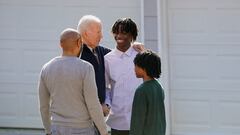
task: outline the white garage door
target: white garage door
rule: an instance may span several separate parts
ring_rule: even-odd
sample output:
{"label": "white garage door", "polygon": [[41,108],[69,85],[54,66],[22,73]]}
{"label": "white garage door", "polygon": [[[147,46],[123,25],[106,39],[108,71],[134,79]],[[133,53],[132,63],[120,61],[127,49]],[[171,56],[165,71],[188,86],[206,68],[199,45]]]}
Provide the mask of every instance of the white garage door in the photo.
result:
{"label": "white garage door", "polygon": [[69,27],[76,28],[78,22],[81,16],[87,14],[92,14],[97,16],[103,20],[104,38],[103,43],[110,47],[114,47],[114,43],[110,31],[111,26],[117,18],[130,17],[134,19],[140,27],[140,2],[137,0],[127,1],[129,0],[123,0],[120,2],[117,0],[112,0],[108,1],[104,0],[35,0],[0,0],[0,127],[15,127],[38,128],[42,126],[38,109],[38,102],[37,87],[38,75],[43,64],[55,56],[59,55],[61,51],[58,46],[58,41],[59,33],[65,28]]}
{"label": "white garage door", "polygon": [[168,7],[169,35],[169,40],[170,74],[171,122],[171,133],[174,135],[240,135],[240,70],[240,0],[168,0]]}

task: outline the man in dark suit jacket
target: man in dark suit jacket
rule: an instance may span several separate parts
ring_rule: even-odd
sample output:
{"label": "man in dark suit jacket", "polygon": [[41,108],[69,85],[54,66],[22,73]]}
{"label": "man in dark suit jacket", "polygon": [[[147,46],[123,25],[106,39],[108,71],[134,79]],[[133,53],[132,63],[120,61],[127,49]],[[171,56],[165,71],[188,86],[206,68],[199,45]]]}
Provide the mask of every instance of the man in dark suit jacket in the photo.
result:
{"label": "man in dark suit jacket", "polygon": [[[104,104],[105,100],[105,88],[106,90],[105,83],[105,74],[104,59],[104,55],[111,51],[110,49],[100,46],[96,46],[98,47],[94,48],[96,52],[91,51],[94,50],[90,48],[85,44],[83,44],[83,46],[81,56],[80,58],[89,62],[93,65],[95,72],[96,79],[96,83],[98,88],[98,93],[99,99],[101,104]],[[97,54],[94,54],[95,53]]]}
{"label": "man in dark suit jacket", "polygon": [[84,15],[80,20],[77,28],[81,35],[83,44],[82,52],[80,52],[80,58],[87,61],[93,65],[95,71],[96,85],[97,83],[99,101],[102,105],[103,112],[105,116],[109,113],[109,109],[110,109],[105,103],[106,89],[105,76],[104,57],[107,53],[111,51],[110,49],[104,47],[99,45],[99,43],[102,37],[102,27],[101,20],[95,16],[89,15]]}

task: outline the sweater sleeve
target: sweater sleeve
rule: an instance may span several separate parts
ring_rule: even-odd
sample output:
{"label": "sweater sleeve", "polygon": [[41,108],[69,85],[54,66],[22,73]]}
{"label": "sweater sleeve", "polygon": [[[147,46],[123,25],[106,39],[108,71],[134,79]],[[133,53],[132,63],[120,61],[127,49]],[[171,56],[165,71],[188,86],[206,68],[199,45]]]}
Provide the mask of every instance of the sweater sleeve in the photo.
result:
{"label": "sweater sleeve", "polygon": [[139,89],[137,89],[135,93],[132,109],[131,122],[130,131],[130,135],[143,135],[143,131],[145,123],[145,121],[147,110],[147,106],[146,97],[145,97],[143,92]]}
{"label": "sweater sleeve", "polygon": [[95,80],[95,76],[93,67],[90,64],[88,68],[84,79],[84,83],[83,92],[87,107],[90,114],[90,116],[98,129],[101,135],[103,135],[107,134],[107,128],[105,123],[103,114],[102,110],[97,94],[97,89],[96,84],[94,80]]}
{"label": "sweater sleeve", "polygon": [[44,82],[43,77],[43,72],[42,70],[40,74],[39,85],[39,95],[40,111],[42,120],[44,128],[46,133],[51,133],[51,124],[49,108],[50,108],[50,94]]}

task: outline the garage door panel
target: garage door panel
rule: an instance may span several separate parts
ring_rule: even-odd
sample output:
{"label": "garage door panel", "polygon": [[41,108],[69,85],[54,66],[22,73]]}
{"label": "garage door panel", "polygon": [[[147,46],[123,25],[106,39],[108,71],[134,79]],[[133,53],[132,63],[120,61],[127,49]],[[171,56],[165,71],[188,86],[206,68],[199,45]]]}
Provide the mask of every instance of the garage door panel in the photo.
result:
{"label": "garage door panel", "polygon": [[[13,38],[17,40],[31,40],[35,41],[50,40],[50,41],[54,40],[59,39],[59,33],[61,32],[57,33],[59,31],[54,31],[46,29],[44,30],[45,29],[39,30],[42,28],[37,29],[33,29],[29,28],[30,29],[25,29],[25,30],[16,32],[16,35],[13,36],[9,39]],[[62,30],[65,28],[60,29]]]}
{"label": "garage door panel", "polygon": [[[57,52],[53,50],[40,50],[30,49],[32,50],[28,49],[30,50],[24,50],[23,55],[23,65],[24,73],[40,73],[38,72],[42,69],[41,68],[46,61],[50,60],[50,59],[59,55],[58,52]],[[32,59],[33,58],[35,59]]]}
{"label": "garage door panel", "polygon": [[[55,39],[47,40],[49,39],[35,40],[30,39],[26,40],[6,40],[6,42],[10,42],[13,46],[14,44],[13,49],[14,47],[17,48],[21,49],[17,51],[22,52],[25,50],[32,50],[49,51],[53,51],[57,53],[60,53],[61,51],[60,43],[59,41],[59,37],[55,37]],[[60,33],[58,33],[58,36],[60,36]]]}
{"label": "garage door panel", "polygon": [[176,34],[181,33],[187,33],[192,32],[190,33],[195,33],[199,34],[200,33],[204,33],[206,29],[206,20],[206,9],[177,9],[169,12],[171,17],[170,16],[171,24],[170,22],[171,27],[170,31],[176,33]]}
{"label": "garage door panel", "polygon": [[[132,8],[136,8],[140,7],[140,1],[135,0],[133,1],[124,0],[119,3],[119,1],[117,0],[112,1],[114,0],[107,0],[109,1],[104,0],[100,3],[102,4],[103,1],[105,3],[107,7],[112,7],[116,8],[123,7]],[[117,3],[119,4],[116,4]]]}
{"label": "garage door panel", "polygon": [[[199,3],[208,3],[203,7],[197,7],[189,1],[187,6],[183,2],[183,5],[179,4],[181,2],[171,1],[176,4],[169,10],[170,30],[170,35],[171,40],[170,41],[171,44],[176,43],[185,43],[183,44],[192,43],[201,43],[199,42],[205,43],[218,44],[236,42],[240,43],[239,36],[240,29],[239,25],[240,25],[238,17],[240,14],[240,10],[236,6],[232,7],[224,7],[226,8],[221,7],[217,8],[217,7],[213,8],[210,6],[220,2],[212,3],[208,1],[194,2]],[[233,5],[239,3],[235,1]],[[228,1],[224,3],[232,3]],[[191,8],[187,7],[190,6]]]}
{"label": "garage door panel", "polygon": [[[60,18],[59,16],[61,12],[61,9],[55,6],[50,7],[46,6],[17,6],[16,9],[12,9],[15,11],[20,11],[18,12],[17,13],[17,23],[22,24],[18,27],[25,29],[23,28],[27,28],[28,29],[29,27],[33,28],[35,27],[41,29],[49,29],[53,30],[57,28],[58,25],[59,27]],[[51,17],[47,16],[50,15]],[[36,25],[37,23],[37,27]],[[42,23],[39,23],[40,22]]]}
{"label": "garage door panel", "polygon": [[[176,61],[174,62],[173,62],[171,66],[177,69],[173,72],[174,76],[172,77],[181,78],[200,78],[206,78],[208,75],[209,68],[208,65],[207,67],[208,63],[206,60],[209,58],[205,56],[188,55],[182,56],[184,55],[179,56],[177,55],[172,58]],[[198,68],[201,67],[201,70]]]}
{"label": "garage door panel", "polygon": [[[60,3],[67,7],[77,7],[75,6],[84,7],[95,7],[93,8],[102,7],[121,7],[119,6],[128,7],[136,7],[139,3],[138,1],[134,1],[122,0],[119,4],[119,1],[115,0],[81,0],[81,2],[78,1],[80,0],[68,0],[66,4],[65,2]],[[49,1],[45,0],[46,3]],[[60,1],[55,1],[58,2]],[[115,3],[117,2],[118,4]]]}
{"label": "garage door panel", "polygon": [[[63,5],[68,7],[72,6],[87,7],[91,7],[108,6],[116,6],[116,4],[115,2],[119,2],[120,1],[114,0],[107,0],[109,1],[103,0],[81,0],[81,2],[78,1],[80,0],[68,0],[67,2],[56,0],[50,0],[52,1],[44,0],[40,1],[24,0],[19,1],[17,0],[1,0],[0,3],[3,5],[9,4],[13,5],[36,6],[63,6]],[[130,7],[137,6],[135,5],[139,2],[135,1],[131,1],[123,0],[121,3],[117,4],[119,6]],[[102,4],[104,1],[106,5],[102,5]]]}
{"label": "garage door panel", "polygon": [[173,126],[174,128],[173,133],[176,132],[176,134],[180,132],[184,132],[189,134],[193,134],[201,132],[208,131],[204,134],[209,134],[208,130],[214,129],[216,130],[210,134],[221,132],[232,133],[236,132],[240,133],[237,129],[239,128],[240,123],[239,117],[240,93],[232,92],[222,92],[216,93],[213,91],[202,91],[202,89],[196,89],[194,92],[186,90],[182,91],[175,90],[175,91],[172,95],[173,99],[174,97],[174,102],[172,102],[172,106]]}
{"label": "garage door panel", "polygon": [[12,27],[16,25],[16,21],[15,20],[17,16],[16,13],[17,15],[16,11],[12,10],[15,9],[4,5],[0,5],[0,16],[1,20],[0,23],[0,27],[2,27],[6,29],[10,28],[12,28],[7,26],[12,26]]}
{"label": "garage door panel", "polygon": [[4,127],[9,128],[8,124],[9,126],[10,124],[12,128],[19,128],[19,125],[21,125],[21,128],[42,128],[42,124],[40,123],[41,121],[40,116],[37,118],[33,117],[35,118],[28,117],[16,116],[18,117],[14,117],[8,118],[9,117],[0,118],[1,124],[0,122],[0,127]]}
{"label": "garage door panel", "polygon": [[[21,96],[25,94],[23,93],[36,94],[38,93],[37,89],[38,87],[38,83],[37,81],[33,83],[26,82],[23,81],[18,83],[14,82],[2,82],[0,83],[1,87],[0,92],[3,94],[14,94],[18,95],[21,94]],[[18,99],[17,102],[19,101]]]}
{"label": "garage door panel", "polygon": [[240,30],[240,20],[238,19],[237,19],[240,15],[240,10],[238,9],[219,9],[216,14],[217,14],[216,17],[217,22],[216,26],[217,32],[227,34],[239,34]]}
{"label": "garage door panel", "polygon": [[176,45],[171,47],[170,52],[171,58],[170,58],[172,62],[171,63],[170,68],[172,72],[170,73],[171,77],[172,88],[175,89],[175,87],[178,88],[184,88],[189,89],[196,88],[209,81],[209,77],[210,71],[211,73],[210,66],[208,61],[209,57],[208,50],[200,45],[197,47],[178,45]]}
{"label": "garage door panel", "polygon": [[177,44],[185,45],[196,46],[206,44],[204,45],[208,45],[210,44],[212,46],[227,45],[225,44],[239,46],[240,40],[240,35],[238,34],[230,34],[232,35],[226,34],[216,34],[216,33],[210,36],[211,35],[203,34],[188,33],[190,34],[183,33],[185,34],[177,34],[171,35],[170,42],[169,40],[170,45],[179,45]]}
{"label": "garage door panel", "polygon": [[37,82],[33,83],[26,82],[22,83],[20,82],[16,82],[18,83],[0,83],[1,88],[0,93],[0,121],[0,126],[3,127],[9,127],[10,124],[12,128],[13,127],[19,127],[20,124],[22,128],[23,127],[28,127],[26,128],[33,127],[42,127],[40,118],[40,114],[38,108],[39,104],[38,103],[38,99],[37,92],[38,94],[37,87]]}
{"label": "garage door panel", "polygon": [[[173,111],[177,113],[173,115],[175,116],[174,120],[174,124],[176,124],[176,126],[180,124],[181,125],[191,125],[199,125],[201,126],[206,125],[204,126],[209,125],[210,119],[210,106],[208,101],[201,101],[194,100],[196,101],[184,99],[176,99],[174,105],[176,105],[175,109]],[[207,110],[209,111],[206,111]]]}
{"label": "garage door panel", "polygon": [[219,71],[218,76],[219,74],[219,77],[224,79],[225,78],[240,79],[240,72],[231,72],[234,71],[238,71],[240,68],[240,50],[239,52],[240,46],[229,46],[227,47],[217,47],[219,48],[216,52],[216,69],[220,70]]}
{"label": "garage door panel", "polygon": [[217,63],[216,68],[216,69],[219,73],[219,77],[224,79],[225,77],[228,78],[233,78],[240,79],[240,74],[239,72],[235,73],[231,71],[238,71],[240,68],[240,57],[230,58],[226,58],[225,56],[225,58],[218,60],[221,62]]}
{"label": "garage door panel", "polygon": [[[0,98],[0,117],[9,117],[16,116],[18,114],[19,110],[18,104],[15,104],[15,102],[19,100],[19,96],[12,92],[13,93],[9,92],[2,92],[2,91],[1,89]],[[9,106],[6,106],[7,105]]]}
{"label": "garage door panel", "polygon": [[238,71],[240,68],[240,50],[239,52],[240,47],[239,46],[235,46],[229,45],[226,47],[218,47],[215,52],[216,59],[215,64],[216,71],[215,76],[216,79],[214,80],[216,81],[218,85],[217,86],[231,90],[240,91],[239,89],[240,87],[240,72],[232,72],[234,71]]}
{"label": "garage door panel", "polygon": [[170,0],[169,3],[168,7],[171,8],[191,8],[191,9],[207,7],[208,3],[209,5],[208,0],[200,0],[202,1],[196,0],[181,0],[181,2],[177,0]]}
{"label": "garage door panel", "polygon": [[173,99],[174,97],[174,102],[172,102],[172,115],[171,115],[173,120],[172,123],[173,130],[172,131],[173,134],[178,134],[180,133],[185,134],[198,133],[205,132],[209,130],[211,126],[211,101],[208,95],[201,94],[200,90],[196,89],[194,92],[183,90],[185,91],[180,91],[176,90],[172,95]]}
{"label": "garage door panel", "polygon": [[[7,4],[5,5],[1,5],[0,11],[2,10],[1,14],[0,12],[0,17],[5,18],[1,21],[0,26],[1,28],[1,26],[9,28],[13,27],[16,28],[14,29],[27,29],[31,28],[42,29],[52,29],[52,30],[59,26],[59,23],[61,23],[59,15],[61,15],[58,13],[61,13],[61,8],[59,8],[55,6],[47,6],[41,5],[37,6],[33,6],[21,5],[23,6],[15,5],[10,6]],[[49,17],[45,14],[51,15],[53,17]],[[16,25],[19,27],[14,27]],[[8,12],[7,14],[5,13]]]}
{"label": "garage door panel", "polygon": [[[42,28],[35,28],[31,30],[30,29],[32,28],[25,28],[19,29],[21,28],[15,29],[11,29],[13,28],[6,29],[6,27],[12,27],[10,26],[0,26],[1,30],[0,37],[1,40],[9,40],[21,42],[22,41],[30,41],[28,40],[37,41],[48,41],[57,40],[59,37],[59,33],[65,28],[60,28],[59,31],[55,31],[48,29],[43,30],[45,29],[39,30]],[[13,45],[19,45],[19,43],[17,43]],[[34,43],[33,45],[35,45]]]}
{"label": "garage door panel", "polygon": [[216,101],[217,105],[215,110],[214,115],[216,119],[215,121],[217,121],[216,124],[218,128],[218,130],[226,134],[231,133],[240,134],[239,128],[240,124],[239,114],[240,112],[240,93],[238,92],[226,92],[221,95],[219,95]]}
{"label": "garage door panel", "polygon": [[[53,42],[56,42],[54,41],[47,41],[39,42],[35,44],[36,41],[21,41],[17,42],[17,41],[10,42],[4,41],[6,42],[2,42],[3,44],[1,48],[0,59],[2,61],[0,65],[0,73],[1,77],[0,78],[0,82],[18,82],[35,83],[38,79],[38,75],[43,65],[44,64],[52,58],[60,54],[60,46]],[[12,49],[15,45],[13,44],[17,44],[18,48]]]}
{"label": "garage door panel", "polygon": [[218,8],[223,9],[221,8],[227,9],[225,8],[229,9],[233,9],[240,8],[240,1],[238,0],[216,0],[217,2],[216,1],[215,5],[218,10]]}
{"label": "garage door panel", "polygon": [[56,5],[59,0],[50,0],[52,1],[44,0],[40,1],[34,0],[20,0],[22,1],[16,0],[1,0],[0,3],[2,5],[13,5],[11,6],[16,5],[14,6],[23,5],[30,5],[28,6],[37,5],[46,5],[44,6],[51,5]]}
{"label": "garage door panel", "polygon": [[[22,103],[26,103],[21,105],[23,106],[20,108],[25,108],[25,110],[23,112],[23,116],[27,117],[26,118],[30,117],[34,118],[38,118],[40,115],[38,105],[39,107],[38,99],[37,101],[38,97],[37,92],[30,93],[28,92],[24,92],[23,91],[24,95],[19,95],[22,97],[21,101],[22,99]],[[29,102],[30,101],[32,102]]]}
{"label": "garage door panel", "polygon": [[240,80],[232,79],[225,79],[213,81],[211,80],[212,81],[201,79],[184,79],[181,78],[172,80],[171,84],[172,85],[171,87],[172,91],[178,90],[176,91],[182,91],[186,90],[195,91],[200,88],[201,88],[201,91],[213,91],[217,92],[226,91],[232,92],[230,91],[237,92],[239,91],[240,83],[239,85]]}
{"label": "garage door panel", "polygon": [[[35,7],[23,5],[22,6],[16,5],[14,5],[10,6],[6,4],[7,5],[2,5],[1,7],[3,11],[0,15],[2,15],[4,19],[3,20],[1,24],[0,22],[0,27],[3,31],[0,33],[1,38],[6,39],[10,39],[27,40],[31,39],[36,40],[46,40],[46,39],[50,40],[55,39],[59,37],[59,31],[57,34],[56,29],[59,29],[59,26],[61,26],[61,8],[54,6],[47,7],[43,5],[39,6],[35,6]],[[4,13],[4,11],[10,12],[9,16],[8,17],[8,13]],[[53,17],[48,17],[51,16]]]}
{"label": "garage door panel", "polygon": [[[24,28],[12,29],[11,26],[0,26],[1,30],[0,37],[1,40],[11,40],[11,42],[16,41],[18,41],[13,45],[19,45],[19,42],[24,41],[30,41],[28,40],[36,41],[49,41],[58,40],[59,38],[59,34],[64,28],[59,29],[59,31],[55,31],[48,29],[42,29],[38,27],[39,28]],[[39,44],[37,42],[34,44],[31,45]],[[9,27],[9,29],[5,28],[8,27]]]}
{"label": "garage door panel", "polygon": [[0,45],[0,60],[1,62],[0,67],[0,71],[3,72],[14,72],[15,70],[15,59],[17,56],[16,50],[14,49],[2,48]]}
{"label": "garage door panel", "polygon": [[200,87],[201,89],[201,91],[215,91],[219,89],[217,88],[213,85],[211,87],[208,85],[212,84],[209,80],[203,79],[186,79],[181,78],[177,79],[171,80],[172,81],[171,85],[172,91],[182,91],[186,90],[195,91],[199,89]]}
{"label": "garage door panel", "polygon": [[217,114],[220,124],[220,126],[225,127],[239,127],[240,123],[240,119],[239,117],[240,111],[239,107],[240,109],[240,101],[237,99],[233,100],[232,98],[230,99],[225,99],[225,100],[223,99],[219,101],[219,111],[218,116]]}

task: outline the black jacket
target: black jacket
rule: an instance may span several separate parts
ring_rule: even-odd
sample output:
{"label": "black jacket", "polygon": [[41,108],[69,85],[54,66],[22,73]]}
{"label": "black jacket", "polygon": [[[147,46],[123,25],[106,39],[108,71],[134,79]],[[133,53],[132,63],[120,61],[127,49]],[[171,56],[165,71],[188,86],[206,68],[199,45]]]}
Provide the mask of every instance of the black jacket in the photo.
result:
{"label": "black jacket", "polygon": [[87,61],[93,65],[95,71],[95,75],[96,83],[98,90],[98,96],[101,104],[105,102],[106,92],[105,75],[104,57],[104,55],[105,55],[111,51],[110,49],[100,46],[97,46],[95,49],[97,53],[99,61],[99,64],[95,56],[89,48],[84,44],[82,49],[81,59]]}

